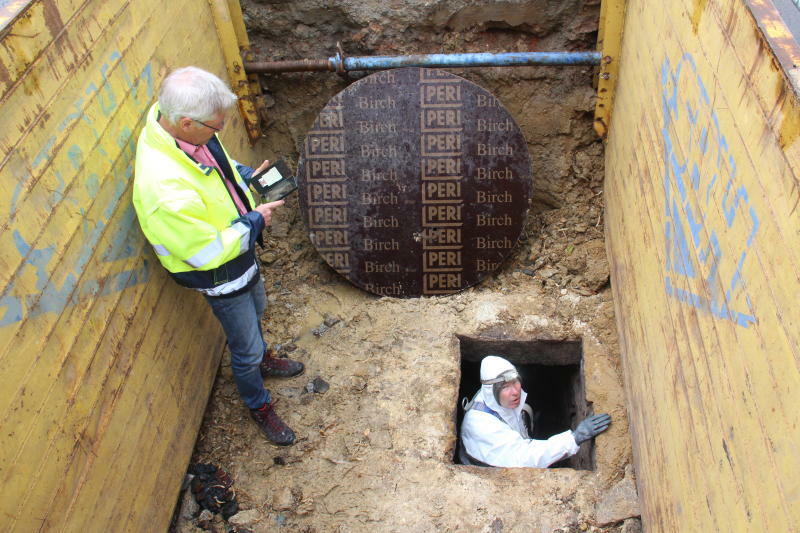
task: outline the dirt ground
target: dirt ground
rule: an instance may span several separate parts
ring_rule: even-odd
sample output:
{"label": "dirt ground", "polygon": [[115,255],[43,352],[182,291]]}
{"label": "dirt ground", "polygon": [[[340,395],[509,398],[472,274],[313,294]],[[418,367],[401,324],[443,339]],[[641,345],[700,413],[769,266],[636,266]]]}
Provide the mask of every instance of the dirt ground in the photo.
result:
{"label": "dirt ground", "polygon": [[[261,256],[269,303],[265,324],[267,340],[306,364],[305,375],[287,380],[269,379],[266,384],[278,401],[276,409],[299,436],[292,448],[272,447],[258,431],[238,397],[225,354],[192,461],[217,464],[231,473],[241,509],[252,511],[246,529],[260,531],[637,531],[638,515],[619,352],[604,241],[603,212],[603,146],[592,130],[593,67],[527,68],[451,70],[495,94],[519,124],[527,139],[533,163],[534,199],[521,241],[503,267],[481,284],[453,296],[410,299],[380,298],[355,288],[326,265],[310,243],[294,197],[280,210]],[[258,60],[318,58],[333,56],[337,39],[352,56],[467,51],[594,50],[600,1],[378,1],[243,0],[245,17]],[[595,470],[549,469],[484,469],[453,464],[460,369],[459,335],[485,339],[582,340],[586,395],[596,413],[609,412],[613,418],[611,429],[596,439]],[[296,164],[299,146],[320,108],[350,82],[330,73],[267,75],[262,80],[269,104],[268,133],[263,145],[265,159],[281,156]],[[318,375],[331,386],[325,393],[305,392],[306,385]],[[325,331],[315,330],[331,316],[340,320]]]}

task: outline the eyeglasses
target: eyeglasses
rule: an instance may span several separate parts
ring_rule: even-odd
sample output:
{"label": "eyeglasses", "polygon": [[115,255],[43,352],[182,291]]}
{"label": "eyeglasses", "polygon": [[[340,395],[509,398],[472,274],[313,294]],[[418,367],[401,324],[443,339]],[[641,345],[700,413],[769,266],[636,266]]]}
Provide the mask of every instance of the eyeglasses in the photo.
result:
{"label": "eyeglasses", "polygon": [[221,132],[224,127],[225,123],[223,120],[222,127],[218,128],[205,123],[196,119],[191,119],[191,120],[200,124],[208,128],[217,132]]}

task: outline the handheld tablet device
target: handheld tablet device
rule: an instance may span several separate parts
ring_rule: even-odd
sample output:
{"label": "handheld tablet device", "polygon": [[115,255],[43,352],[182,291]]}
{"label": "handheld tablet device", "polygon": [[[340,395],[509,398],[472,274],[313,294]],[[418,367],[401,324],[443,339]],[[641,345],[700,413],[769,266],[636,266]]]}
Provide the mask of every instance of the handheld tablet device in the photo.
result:
{"label": "handheld tablet device", "polygon": [[252,176],[250,184],[262,197],[264,202],[270,202],[279,200],[284,198],[297,189],[297,184],[295,178],[283,160],[278,160],[264,170]]}

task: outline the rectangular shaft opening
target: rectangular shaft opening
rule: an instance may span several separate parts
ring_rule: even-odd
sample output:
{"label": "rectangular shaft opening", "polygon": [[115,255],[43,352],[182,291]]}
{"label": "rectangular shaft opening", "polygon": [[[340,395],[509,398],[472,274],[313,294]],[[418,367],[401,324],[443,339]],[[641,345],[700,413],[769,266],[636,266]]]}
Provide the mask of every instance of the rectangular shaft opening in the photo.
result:
{"label": "rectangular shaft opening", "polygon": [[[526,401],[534,413],[533,439],[545,440],[553,435],[574,428],[581,420],[590,414],[590,406],[586,400],[583,376],[582,340],[555,341],[547,340],[501,340],[459,336],[461,363],[461,379],[459,389],[457,412],[457,436],[460,447],[460,429],[464,414],[461,399],[465,397],[471,399],[480,388],[480,363],[486,355],[497,355],[506,359],[516,366],[521,378],[522,387],[528,394]],[[582,444],[576,455],[553,464],[550,468],[570,468],[584,470],[594,470],[594,440]],[[453,461],[459,463],[457,451]]]}

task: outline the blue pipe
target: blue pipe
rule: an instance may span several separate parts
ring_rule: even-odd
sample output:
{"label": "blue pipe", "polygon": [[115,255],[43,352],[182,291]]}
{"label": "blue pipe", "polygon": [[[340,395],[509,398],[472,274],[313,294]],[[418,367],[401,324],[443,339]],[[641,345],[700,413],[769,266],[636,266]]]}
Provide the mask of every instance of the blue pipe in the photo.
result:
{"label": "blue pipe", "polygon": [[244,66],[247,73],[267,73],[313,71],[334,71],[339,72],[379,70],[406,67],[481,67],[549,65],[559,66],[582,65],[599,65],[601,61],[601,52],[521,52],[487,53],[436,54],[422,55],[362,57],[346,57],[340,46],[337,55],[326,59],[307,59],[284,61],[256,62],[246,62]]}
{"label": "blue pipe", "polygon": [[[507,53],[473,53],[416,55],[402,56],[349,57],[343,59],[343,71],[376,70],[406,67],[461,67],[506,66],[556,65],[600,65],[602,54],[597,52],[509,52]],[[329,59],[337,71],[342,63],[342,58],[338,55]]]}

